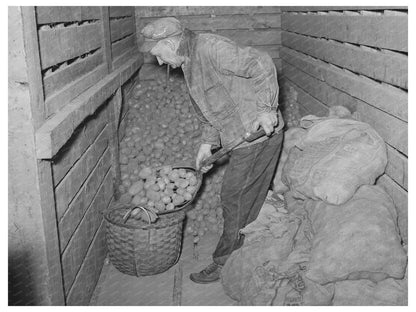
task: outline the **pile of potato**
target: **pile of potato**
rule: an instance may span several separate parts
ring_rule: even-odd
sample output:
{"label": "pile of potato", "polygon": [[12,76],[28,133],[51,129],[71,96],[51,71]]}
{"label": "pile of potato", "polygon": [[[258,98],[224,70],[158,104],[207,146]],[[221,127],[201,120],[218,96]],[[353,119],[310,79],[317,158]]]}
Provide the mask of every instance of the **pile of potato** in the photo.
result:
{"label": "pile of potato", "polygon": [[[142,81],[134,87],[127,102],[129,109],[127,116],[126,134],[120,143],[120,156],[121,183],[119,187],[122,202],[151,207],[158,211],[168,211],[192,198],[195,192],[196,178],[191,172],[185,170],[171,169],[176,165],[194,166],[196,154],[200,145],[201,126],[193,111],[189,98],[184,80],[179,77],[171,77],[167,88],[165,80],[161,79],[148,81]],[[194,243],[198,242],[200,237],[208,232],[221,233],[223,225],[222,210],[219,201],[219,193],[225,168],[225,165],[216,165],[211,171],[204,175],[203,184],[193,203],[195,208],[187,212],[186,232],[194,235]]]}

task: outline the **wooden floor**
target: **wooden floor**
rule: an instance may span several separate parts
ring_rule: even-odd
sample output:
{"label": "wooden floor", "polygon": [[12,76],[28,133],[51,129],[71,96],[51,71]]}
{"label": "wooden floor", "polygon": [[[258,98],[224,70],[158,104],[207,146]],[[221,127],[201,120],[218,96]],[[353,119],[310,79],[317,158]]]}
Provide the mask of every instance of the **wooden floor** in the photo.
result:
{"label": "wooden floor", "polygon": [[[93,296],[90,305],[101,306],[170,306],[174,305],[193,306],[226,306],[237,305],[237,303],[230,298],[224,293],[221,282],[217,282],[209,284],[197,284],[192,282],[189,278],[189,274],[193,272],[198,272],[212,261],[212,253],[215,247],[219,237],[213,234],[209,234],[202,238],[194,253],[192,237],[185,237],[183,244],[183,249],[179,262],[167,271],[158,275],[137,278],[137,277],[126,275],[120,272],[107,261],[104,266]],[[182,283],[180,301],[177,295],[174,300],[173,294],[175,274],[178,275],[180,265],[182,268]],[[195,259],[195,255],[198,255],[197,259]]]}

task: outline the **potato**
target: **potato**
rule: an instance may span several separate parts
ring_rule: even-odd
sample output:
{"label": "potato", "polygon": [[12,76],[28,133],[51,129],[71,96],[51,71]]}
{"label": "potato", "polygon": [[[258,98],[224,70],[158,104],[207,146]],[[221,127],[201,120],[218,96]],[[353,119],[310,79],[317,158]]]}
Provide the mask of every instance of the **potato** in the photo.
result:
{"label": "potato", "polygon": [[186,188],[186,192],[190,193],[192,196],[196,191],[196,187],[192,185],[191,185]]}
{"label": "potato", "polygon": [[146,167],[142,169],[139,173],[139,177],[143,179],[147,179],[152,173],[152,169],[148,167]]}
{"label": "potato", "polygon": [[185,191],[183,195],[183,196],[186,201],[190,201],[192,199],[193,195],[190,193]]}
{"label": "potato", "polygon": [[168,175],[168,176],[171,181],[175,181],[179,179],[179,174],[177,170],[172,170]]}
{"label": "potato", "polygon": [[185,188],[183,188],[179,187],[176,191],[176,194],[180,195],[184,195],[185,191],[186,192]]}
{"label": "potato", "polygon": [[131,203],[136,206],[137,206],[141,205],[143,201],[143,197],[139,196],[140,195],[135,195],[132,200]]}
{"label": "potato", "polygon": [[188,179],[189,183],[189,185],[194,186],[195,184],[196,186],[198,182],[196,177],[194,176],[193,176]]}
{"label": "potato", "polygon": [[161,194],[150,189],[148,189],[146,193],[146,197],[150,200],[154,201],[155,202],[159,201],[161,197],[160,195]]}
{"label": "potato", "polygon": [[131,186],[128,191],[132,196],[136,195],[138,193],[143,189],[144,185],[143,181],[140,180],[131,185]]}
{"label": "potato", "polygon": [[160,212],[165,210],[165,204],[162,202],[158,201],[159,202],[156,202],[154,207],[156,207],[154,208]]}
{"label": "potato", "polygon": [[183,204],[185,201],[184,197],[180,195],[177,195],[172,198],[172,203],[176,206]]}
{"label": "potato", "polygon": [[167,195],[163,196],[162,196],[161,200],[164,204],[168,204],[171,203],[172,200],[170,196],[165,196]]}
{"label": "potato", "polygon": [[125,193],[119,198],[119,202],[123,204],[129,204],[132,200],[132,195],[129,193]]}
{"label": "potato", "polygon": [[169,211],[174,209],[175,207],[176,206],[172,203],[170,203],[166,205],[166,210]]}
{"label": "potato", "polygon": [[179,177],[184,178],[185,178],[187,173],[185,169],[184,168],[180,168],[178,171]]}

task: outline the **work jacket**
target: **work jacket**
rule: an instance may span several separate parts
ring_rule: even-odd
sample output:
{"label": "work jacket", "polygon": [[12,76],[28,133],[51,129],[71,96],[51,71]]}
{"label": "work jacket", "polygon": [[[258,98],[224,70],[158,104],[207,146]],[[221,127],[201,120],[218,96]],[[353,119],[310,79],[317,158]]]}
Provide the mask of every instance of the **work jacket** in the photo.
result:
{"label": "work jacket", "polygon": [[[242,47],[229,39],[215,34],[196,34],[186,29],[181,40],[177,54],[186,56],[182,68],[196,114],[203,124],[202,143],[206,143],[227,148],[237,142],[245,133],[254,131],[253,123],[259,113],[277,111],[279,90],[275,66],[271,58],[268,54],[249,47]],[[263,137],[251,143],[243,143],[239,148],[260,142],[268,138]],[[283,121],[279,112],[279,124],[283,126]]]}

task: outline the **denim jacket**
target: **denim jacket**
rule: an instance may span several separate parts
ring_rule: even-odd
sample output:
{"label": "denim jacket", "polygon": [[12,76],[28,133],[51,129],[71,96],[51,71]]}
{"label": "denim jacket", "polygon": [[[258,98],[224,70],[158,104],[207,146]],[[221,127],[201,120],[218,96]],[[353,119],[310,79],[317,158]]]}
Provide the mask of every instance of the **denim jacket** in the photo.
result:
{"label": "denim jacket", "polygon": [[[202,142],[218,146],[228,147],[236,142],[247,132],[253,132],[253,125],[258,113],[276,111],[278,106],[278,97],[279,89],[275,66],[271,58],[268,54],[249,47],[241,47],[229,39],[215,34],[196,34],[186,29],[178,50],[178,54],[187,56],[186,60],[182,67],[189,92],[196,114],[203,124]],[[267,138],[263,137],[251,143],[243,143],[239,148],[260,142]],[[279,111],[279,113],[279,123],[284,124]]]}

